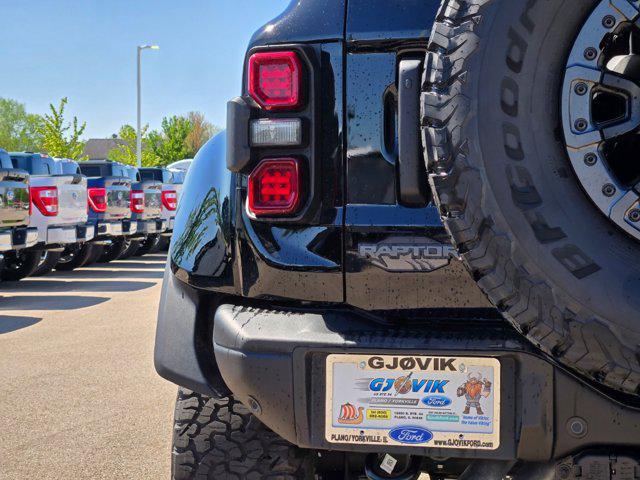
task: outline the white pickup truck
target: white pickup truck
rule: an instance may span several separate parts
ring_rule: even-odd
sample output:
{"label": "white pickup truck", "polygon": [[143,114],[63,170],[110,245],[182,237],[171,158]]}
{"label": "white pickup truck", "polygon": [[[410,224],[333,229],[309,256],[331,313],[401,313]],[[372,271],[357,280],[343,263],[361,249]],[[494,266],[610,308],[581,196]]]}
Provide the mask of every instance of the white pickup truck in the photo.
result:
{"label": "white pickup truck", "polygon": [[139,255],[155,252],[165,247],[172,235],[178,201],[178,193],[177,186],[173,182],[173,176],[172,172],[165,168],[157,167],[147,167],[139,169],[141,177],[143,181],[150,181],[154,180],[162,183],[162,195],[161,193],[162,206],[161,217],[164,221],[166,225],[166,230],[159,235],[155,236],[149,235],[146,240],[138,250]]}
{"label": "white pickup truck", "polygon": [[43,273],[54,267],[63,249],[71,245],[81,244],[92,239],[95,233],[93,225],[88,224],[87,199],[87,178],[79,173],[77,163],[70,161],[59,162],[45,155],[30,153],[10,153],[13,167],[29,172],[30,176],[31,210],[30,225],[38,229],[38,241],[33,247],[23,250],[13,261],[5,263],[3,277],[7,279],[18,280],[36,272]]}

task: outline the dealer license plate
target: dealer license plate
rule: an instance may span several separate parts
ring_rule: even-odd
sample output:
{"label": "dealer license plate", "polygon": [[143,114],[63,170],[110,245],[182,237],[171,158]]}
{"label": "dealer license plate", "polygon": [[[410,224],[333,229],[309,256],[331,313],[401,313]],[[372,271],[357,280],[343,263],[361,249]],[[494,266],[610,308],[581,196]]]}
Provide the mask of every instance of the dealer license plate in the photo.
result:
{"label": "dealer license plate", "polygon": [[496,450],[500,445],[500,362],[494,358],[432,356],[358,355],[335,354],[327,356],[326,365],[327,389],[326,438],[330,443],[391,445],[421,447]]}

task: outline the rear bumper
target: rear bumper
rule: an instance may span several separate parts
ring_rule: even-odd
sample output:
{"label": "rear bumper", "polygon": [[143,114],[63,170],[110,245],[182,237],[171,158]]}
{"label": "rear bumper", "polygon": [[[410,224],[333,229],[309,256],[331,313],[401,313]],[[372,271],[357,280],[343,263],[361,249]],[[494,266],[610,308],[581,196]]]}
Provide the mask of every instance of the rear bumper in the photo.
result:
{"label": "rear bumper", "polygon": [[[497,450],[444,449],[426,446],[414,447],[385,447],[384,452],[438,457],[501,459],[535,461],[557,459],[593,445],[629,446],[629,442],[640,443],[640,410],[617,403],[560,368],[541,355],[508,326],[480,321],[434,325],[424,324],[409,328],[376,323],[353,312],[320,310],[312,311],[265,310],[222,304],[215,312],[213,340],[215,363],[225,383],[238,399],[251,408],[261,421],[287,440],[306,448],[377,453],[381,447],[362,444],[331,444],[325,440],[325,363],[327,355],[343,353],[491,357],[499,359],[501,366],[500,445]],[[585,434],[575,435],[569,427],[577,417],[587,425]]]}
{"label": "rear bumper", "polygon": [[97,228],[96,237],[109,237],[128,236],[135,235],[138,229],[137,222],[129,220],[119,220],[115,221],[98,221]]}
{"label": "rear bumper", "polygon": [[137,234],[145,235],[154,234],[161,234],[167,230],[167,221],[160,219],[151,219],[147,220],[137,220]]}
{"label": "rear bumper", "polygon": [[47,236],[45,244],[48,245],[65,245],[84,242],[94,239],[95,234],[95,227],[91,224],[82,224],[84,225],[60,226],[47,227]]}
{"label": "rear bumper", "polygon": [[19,227],[17,228],[12,228],[0,231],[0,252],[15,250],[32,247],[38,242],[38,231],[36,227]]}
{"label": "rear bumper", "polygon": [[174,227],[175,217],[171,217],[170,219],[165,220],[166,227],[165,230],[162,234],[164,236],[171,236],[173,232]]}

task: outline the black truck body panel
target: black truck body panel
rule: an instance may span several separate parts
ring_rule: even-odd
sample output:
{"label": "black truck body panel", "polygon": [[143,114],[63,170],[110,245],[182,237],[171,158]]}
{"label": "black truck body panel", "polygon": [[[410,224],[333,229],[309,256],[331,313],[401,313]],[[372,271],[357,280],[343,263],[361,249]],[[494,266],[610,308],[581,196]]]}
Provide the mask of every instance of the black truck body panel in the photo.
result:
{"label": "black truck body panel", "polygon": [[249,49],[258,46],[271,45],[287,43],[300,43],[341,41],[344,36],[345,12],[345,0],[293,0],[283,13],[259,29],[253,36],[249,44]]}
{"label": "black truck body panel", "polygon": [[365,45],[373,45],[377,43],[390,45],[401,43],[405,46],[417,40],[423,44],[428,37],[440,4],[440,0],[349,0],[347,18],[347,40],[350,49],[358,43],[360,48]]}
{"label": "black truck body panel", "polygon": [[[419,90],[414,86],[440,0],[296,0],[278,17],[259,30],[251,40],[245,61],[255,52],[266,50],[294,50],[302,56],[311,79],[310,103],[294,114],[262,111],[247,94],[246,72],[241,96],[229,108],[229,139],[224,133],[209,141],[198,153],[188,173],[176,218],[159,313],[155,355],[156,370],[166,379],[215,398],[232,393],[247,405],[259,406],[252,412],[283,438],[305,448],[377,453],[379,447],[328,444],[324,437],[325,359],[331,353],[370,353],[443,354],[500,358],[502,368],[501,445],[496,451],[391,447],[384,451],[427,456],[543,462],[569,455],[594,444],[620,448],[627,438],[640,438],[640,411],[634,399],[614,394],[564,370],[512,328],[489,303],[453,252],[437,209],[410,175],[427,180],[426,168],[415,163],[401,166],[400,151],[416,159],[415,132],[401,131],[403,110],[416,112]],[[312,197],[298,218],[255,219],[247,212],[247,176],[261,158],[298,155],[310,163]],[[254,149],[249,146],[246,121],[258,118],[285,118],[296,114],[309,123],[308,142],[295,148]],[[588,419],[588,434],[575,436],[567,426],[573,418]]]}
{"label": "black truck body panel", "polygon": [[[292,223],[252,219],[246,214],[246,173],[231,173],[226,167],[228,145],[233,156],[239,146],[222,134],[208,142],[197,155],[187,175],[175,223],[169,262],[176,278],[193,288],[218,296],[229,295],[240,297],[336,305],[345,303],[370,310],[431,309],[433,315],[471,314],[495,316],[486,300],[456,261],[431,274],[414,270],[409,262],[408,270],[390,272],[360,252],[360,245],[406,245],[421,237],[437,243],[448,241],[437,212],[431,204],[412,209],[399,204],[396,184],[397,128],[387,123],[395,118],[398,60],[415,54],[416,45],[424,45],[433,16],[419,34],[402,15],[392,17],[397,24],[388,26],[401,38],[410,38],[409,49],[400,49],[401,44],[370,43],[372,37],[362,34],[371,24],[347,24],[344,2],[306,0],[291,3],[286,12],[255,33],[246,55],[264,48],[294,48],[306,57],[312,71],[318,107],[316,141],[299,151],[313,160],[317,171],[316,201],[305,218]],[[156,351],[156,363],[161,371],[179,371],[184,358],[197,358],[199,354],[192,349],[166,350]],[[249,172],[261,155],[278,156],[278,148],[254,153],[249,160]],[[355,32],[346,51],[345,29]],[[251,107],[250,118],[259,118],[265,114]],[[367,9],[362,2],[353,2],[351,9]],[[170,321],[164,311],[161,306],[160,323]],[[202,385],[202,377],[195,369],[192,376]],[[191,374],[182,370],[182,385]],[[428,8],[435,10],[437,1],[432,0]],[[418,8],[418,2],[409,2],[412,8]],[[358,88],[362,80],[369,88]],[[246,77],[242,89],[246,95]]]}

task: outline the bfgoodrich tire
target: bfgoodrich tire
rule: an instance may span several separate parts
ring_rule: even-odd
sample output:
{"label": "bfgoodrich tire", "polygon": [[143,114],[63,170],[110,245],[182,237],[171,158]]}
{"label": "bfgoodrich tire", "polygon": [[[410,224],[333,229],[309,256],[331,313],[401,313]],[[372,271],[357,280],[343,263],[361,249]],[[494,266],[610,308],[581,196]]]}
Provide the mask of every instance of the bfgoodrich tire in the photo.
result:
{"label": "bfgoodrich tire", "polygon": [[547,353],[568,366],[598,382],[625,392],[638,394],[640,382],[640,245],[600,213],[579,185],[565,149],[560,112],[563,76],[571,48],[581,28],[598,0],[445,0],[438,14],[426,58],[422,102],[423,137],[430,178],[445,225],[471,273],[489,298],[520,331]]}
{"label": "bfgoodrich tire", "polygon": [[267,428],[240,403],[232,397],[213,399],[181,388],[178,393],[175,411],[172,459],[172,480],[206,479],[211,480],[260,480],[264,479],[293,480],[314,478],[311,454],[298,448],[279,437]]}

